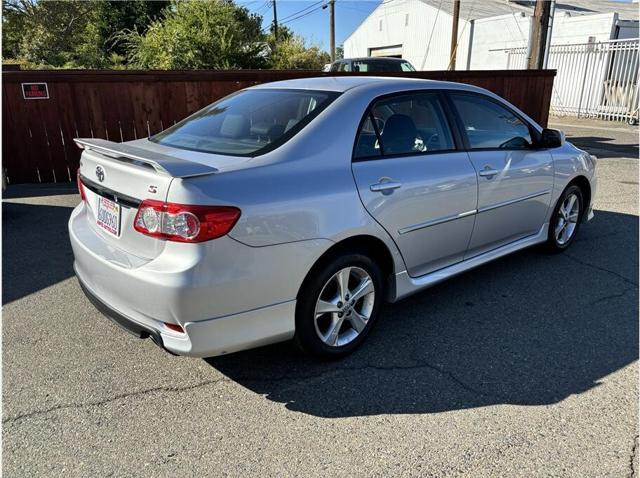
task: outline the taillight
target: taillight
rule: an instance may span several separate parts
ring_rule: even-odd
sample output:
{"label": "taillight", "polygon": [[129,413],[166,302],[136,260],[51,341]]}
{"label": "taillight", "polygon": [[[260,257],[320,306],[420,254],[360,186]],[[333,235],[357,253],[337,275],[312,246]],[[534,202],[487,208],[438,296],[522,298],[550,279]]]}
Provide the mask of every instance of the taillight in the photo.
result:
{"label": "taillight", "polygon": [[170,323],[166,322],[164,322],[164,325],[169,329],[176,332],[183,333],[184,333],[184,331],[183,327],[177,324]]}
{"label": "taillight", "polygon": [[227,206],[201,206],[167,203],[155,200],[144,200],[139,207],[134,222],[135,230],[149,236],[180,242],[202,242],[217,238],[227,234],[239,219],[241,212],[238,208]]}
{"label": "taillight", "polygon": [[83,184],[81,180],[80,172],[80,168],[78,168],[77,173],[77,185],[81,199],[82,201],[86,201],[86,195],[85,193]]}

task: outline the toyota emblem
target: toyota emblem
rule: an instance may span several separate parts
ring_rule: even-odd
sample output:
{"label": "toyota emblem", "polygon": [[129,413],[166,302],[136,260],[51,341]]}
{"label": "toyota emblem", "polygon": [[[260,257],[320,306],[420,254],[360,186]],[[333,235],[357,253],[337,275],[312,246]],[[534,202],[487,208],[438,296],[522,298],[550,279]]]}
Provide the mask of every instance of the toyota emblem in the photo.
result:
{"label": "toyota emblem", "polygon": [[97,166],[95,172],[96,176],[100,182],[103,182],[105,178],[105,174],[104,170],[101,166]]}

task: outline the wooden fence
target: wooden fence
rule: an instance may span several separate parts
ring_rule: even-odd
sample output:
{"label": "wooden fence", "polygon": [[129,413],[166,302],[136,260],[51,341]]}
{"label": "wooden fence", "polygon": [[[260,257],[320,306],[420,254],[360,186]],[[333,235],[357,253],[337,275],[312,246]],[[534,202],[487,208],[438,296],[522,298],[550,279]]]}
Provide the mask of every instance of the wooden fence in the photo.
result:
{"label": "wooden fence", "polygon": [[[234,71],[144,71],[45,70],[41,71],[3,71],[2,164],[9,183],[74,181],[80,152],[73,142],[74,137],[95,137],[118,141],[125,141],[152,135],[212,102],[236,90],[260,83],[287,79],[329,75],[325,73],[307,71],[240,70]],[[488,89],[509,100],[543,125],[547,122],[555,70],[507,70],[501,71],[434,71],[384,75],[453,81],[472,84]],[[48,99],[24,99],[24,83],[47,83]]]}

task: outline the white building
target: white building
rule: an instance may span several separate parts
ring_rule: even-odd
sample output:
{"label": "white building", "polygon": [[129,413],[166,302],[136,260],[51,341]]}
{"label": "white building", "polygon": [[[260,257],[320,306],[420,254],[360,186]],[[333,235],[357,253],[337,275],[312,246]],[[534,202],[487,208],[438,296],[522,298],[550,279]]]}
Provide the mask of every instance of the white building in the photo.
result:
{"label": "white building", "polygon": [[[395,56],[407,59],[419,70],[443,70],[448,68],[450,53],[453,0],[384,0],[344,42],[344,58],[371,56]],[[535,0],[462,0],[459,24],[456,69],[504,69],[509,67],[507,49],[527,47],[529,40]],[[634,38],[639,37],[638,3],[601,0],[561,0],[556,2],[551,45],[597,42],[615,39]]]}

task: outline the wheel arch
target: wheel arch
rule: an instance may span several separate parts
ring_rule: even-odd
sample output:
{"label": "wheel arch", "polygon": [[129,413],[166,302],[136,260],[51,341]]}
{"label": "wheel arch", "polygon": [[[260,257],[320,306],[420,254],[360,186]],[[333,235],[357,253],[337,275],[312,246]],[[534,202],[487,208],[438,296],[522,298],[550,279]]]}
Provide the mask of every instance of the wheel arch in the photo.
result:
{"label": "wheel arch", "polygon": [[575,185],[579,187],[583,195],[583,199],[584,201],[582,214],[581,221],[584,221],[587,217],[589,206],[591,202],[591,185],[587,177],[582,175],[578,175],[569,182],[565,188],[565,191],[569,186]]}
{"label": "wheel arch", "polygon": [[322,254],[314,263],[305,277],[298,291],[298,298],[307,281],[314,273],[328,262],[334,258],[347,253],[356,253],[365,254],[376,262],[382,271],[385,290],[384,291],[384,296],[387,301],[391,301],[395,294],[395,264],[392,253],[386,244],[380,239],[372,235],[364,234],[351,236],[335,243]]}

